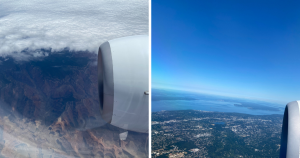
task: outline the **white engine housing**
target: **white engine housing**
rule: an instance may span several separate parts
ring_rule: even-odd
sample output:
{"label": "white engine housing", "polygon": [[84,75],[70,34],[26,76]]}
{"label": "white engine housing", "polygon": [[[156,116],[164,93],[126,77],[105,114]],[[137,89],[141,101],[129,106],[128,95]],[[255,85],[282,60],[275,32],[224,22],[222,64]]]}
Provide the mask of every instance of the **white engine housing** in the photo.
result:
{"label": "white engine housing", "polygon": [[281,158],[299,158],[300,148],[300,101],[295,101],[287,104],[285,110],[283,120],[282,132],[281,137],[280,157]]}
{"label": "white engine housing", "polygon": [[149,37],[145,35],[141,35],[139,36],[133,36],[115,39],[105,42],[100,46],[98,54],[98,87],[100,104],[101,114],[102,118],[107,122],[115,126],[128,130],[145,133],[148,133],[149,127],[148,119],[149,113],[149,95],[144,92],[149,92]]}

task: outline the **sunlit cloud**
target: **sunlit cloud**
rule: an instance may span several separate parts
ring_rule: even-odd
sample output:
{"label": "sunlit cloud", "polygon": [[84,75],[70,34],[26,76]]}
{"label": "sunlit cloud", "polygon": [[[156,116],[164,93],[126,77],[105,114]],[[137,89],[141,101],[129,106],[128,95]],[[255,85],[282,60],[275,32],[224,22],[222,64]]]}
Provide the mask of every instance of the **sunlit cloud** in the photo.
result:
{"label": "sunlit cloud", "polygon": [[[95,1],[91,0],[83,1],[76,0],[72,1],[44,0],[18,0],[14,1],[6,0],[0,0],[0,57],[11,56],[23,60],[33,57],[47,56],[47,54],[37,51],[40,49],[51,49],[51,51],[59,51],[67,47],[72,51],[85,51],[96,52],[101,43],[111,39],[126,36],[144,34],[148,34],[148,0],[107,0]],[[27,53],[21,51],[27,50]]]}

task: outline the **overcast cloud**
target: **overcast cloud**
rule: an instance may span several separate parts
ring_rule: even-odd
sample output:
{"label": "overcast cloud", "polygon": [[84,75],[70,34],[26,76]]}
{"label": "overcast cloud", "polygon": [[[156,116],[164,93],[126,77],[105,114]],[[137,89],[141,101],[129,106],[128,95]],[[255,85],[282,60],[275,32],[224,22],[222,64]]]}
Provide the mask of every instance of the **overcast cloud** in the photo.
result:
{"label": "overcast cloud", "polygon": [[[144,34],[148,34],[148,0],[79,0],[68,1],[56,0],[0,0],[0,56],[4,57],[10,55],[19,58],[23,58],[48,55],[41,52],[34,51],[42,48],[47,49],[52,48],[52,51],[58,51],[67,47],[76,51],[83,51],[87,50],[93,52],[97,52],[99,45],[107,40],[125,36]],[[25,49],[32,51],[30,54],[20,52]]]}

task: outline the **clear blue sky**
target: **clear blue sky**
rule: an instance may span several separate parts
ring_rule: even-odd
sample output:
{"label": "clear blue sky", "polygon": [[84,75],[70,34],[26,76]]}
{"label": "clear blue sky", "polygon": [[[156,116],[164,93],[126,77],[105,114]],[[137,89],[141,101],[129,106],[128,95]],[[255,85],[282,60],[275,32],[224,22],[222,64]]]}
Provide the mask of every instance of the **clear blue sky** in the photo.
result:
{"label": "clear blue sky", "polygon": [[245,98],[251,98],[276,102],[281,103],[286,103],[295,100],[300,100],[300,1],[248,0],[225,1],[175,0],[152,0],[152,88],[169,88],[187,90],[222,95]]}

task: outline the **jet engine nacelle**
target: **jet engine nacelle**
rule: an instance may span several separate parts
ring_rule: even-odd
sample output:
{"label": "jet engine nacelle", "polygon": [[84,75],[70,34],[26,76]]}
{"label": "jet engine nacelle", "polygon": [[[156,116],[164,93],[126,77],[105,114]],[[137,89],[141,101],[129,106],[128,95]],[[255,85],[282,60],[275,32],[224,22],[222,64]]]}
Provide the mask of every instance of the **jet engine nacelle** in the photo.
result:
{"label": "jet engine nacelle", "polygon": [[300,143],[300,105],[300,101],[295,101],[287,104],[285,110],[283,120],[282,132],[281,137],[281,139],[280,158],[299,158],[300,153],[299,155],[300,149],[299,151]]}
{"label": "jet engine nacelle", "polygon": [[133,36],[115,39],[105,42],[100,46],[98,54],[98,86],[100,106],[100,112],[103,119],[107,122],[115,126],[128,130],[145,133],[148,133],[149,128],[148,117],[149,97],[148,93],[149,89],[149,53],[148,36],[144,35]]}

